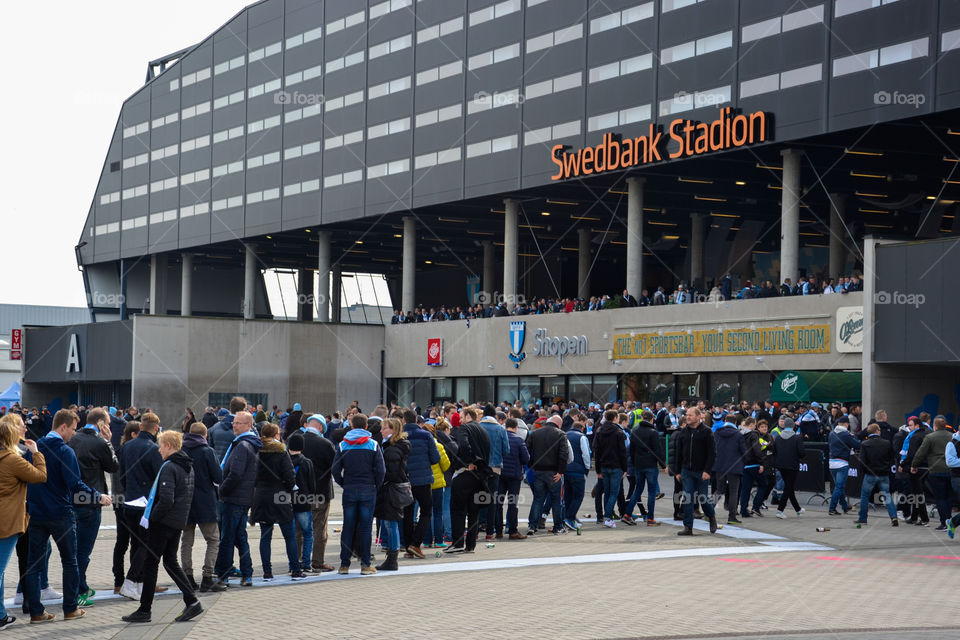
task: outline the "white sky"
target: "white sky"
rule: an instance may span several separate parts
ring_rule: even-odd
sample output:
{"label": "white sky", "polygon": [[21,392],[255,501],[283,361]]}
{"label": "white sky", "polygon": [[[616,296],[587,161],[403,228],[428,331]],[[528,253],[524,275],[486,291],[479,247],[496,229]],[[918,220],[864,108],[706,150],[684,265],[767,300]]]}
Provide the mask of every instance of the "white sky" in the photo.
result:
{"label": "white sky", "polygon": [[143,84],[148,61],[194,44],[215,30],[253,0],[164,0],[155,3],[142,0],[51,1],[4,2],[0,31],[0,60],[4,60],[0,121],[3,127],[0,161],[0,222],[0,236],[3,240],[5,286],[0,292],[0,303],[86,306],[81,273],[77,270],[74,247],[79,240],[122,102]]}

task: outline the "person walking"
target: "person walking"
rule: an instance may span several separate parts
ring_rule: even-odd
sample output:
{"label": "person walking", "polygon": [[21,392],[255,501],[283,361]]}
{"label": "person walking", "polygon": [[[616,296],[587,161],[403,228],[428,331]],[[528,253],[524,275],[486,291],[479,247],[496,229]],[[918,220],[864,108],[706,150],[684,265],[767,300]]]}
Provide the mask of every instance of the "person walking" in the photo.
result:
{"label": "person walking", "polygon": [[675,468],[681,472],[674,477],[682,484],[683,528],[677,535],[684,536],[693,536],[694,503],[698,504],[709,520],[710,532],[715,533],[717,529],[717,522],[712,500],[709,493],[711,473],[716,459],[716,445],[711,428],[703,423],[701,409],[693,405],[687,409],[685,415],[685,428],[675,434],[677,463]]}
{"label": "person walking", "polygon": [[659,435],[653,423],[654,415],[650,410],[644,409],[630,436],[630,455],[632,459],[637,481],[636,487],[627,505],[626,513],[632,513],[633,509],[640,500],[645,488],[647,492],[647,512],[645,517],[647,526],[659,526],[654,515],[656,499],[659,493],[659,470],[666,468],[665,456]]}
{"label": "person walking", "polygon": [[929,525],[929,517],[926,505],[925,483],[927,476],[928,468],[913,464],[914,459],[921,446],[924,439],[932,432],[918,416],[910,416],[907,421],[908,434],[903,441],[899,453],[898,473],[908,474],[909,490],[906,501],[910,508],[906,523],[923,527]]}
{"label": "person walking", "polygon": [[37,442],[38,451],[46,462],[47,479],[44,483],[29,485],[27,492],[27,508],[30,518],[27,531],[29,537],[28,568],[24,578],[24,601],[31,617],[31,623],[51,622],[55,616],[46,612],[40,598],[40,571],[46,560],[48,540],[52,537],[59,551],[63,573],[63,620],[75,620],[85,616],[86,611],[77,604],[79,577],[76,549],[76,522],[73,507],[74,498],[82,494],[90,497],[91,502],[109,506],[112,502],[110,496],[91,488],[82,481],[76,455],[68,445],[76,430],[78,418],[73,411],[61,409],[54,416],[51,431]]}
{"label": "person walking", "polygon": [[841,515],[837,510],[838,505],[846,515],[851,508],[848,504],[845,493],[846,484],[849,476],[849,460],[852,453],[860,450],[860,441],[849,432],[849,420],[846,416],[842,416],[837,419],[837,424],[830,433],[828,439],[830,472],[833,478],[833,491],[830,499],[828,515]]}
{"label": "person walking", "polygon": [[[121,502],[117,500],[113,505],[113,509],[116,523],[116,538],[113,549],[112,564],[114,594],[119,594],[125,579],[124,559],[128,550],[131,549],[131,531],[126,520]],[[115,449],[120,467],[116,473],[112,475],[111,485],[114,495],[120,496],[125,495],[123,476],[119,469],[123,467],[124,446],[138,435],[141,424],[137,421],[128,422],[120,420],[123,432],[119,445]],[[113,436],[117,433],[110,428]]]}
{"label": "person walking", "polygon": [[805,510],[801,508],[795,494],[795,486],[801,460],[805,459],[805,452],[802,440],[794,429],[794,421],[788,417],[781,421],[782,428],[772,444],[773,454],[773,464],[782,477],[784,484],[784,489],[780,496],[776,516],[781,519],[785,518],[784,510],[789,500],[799,517]]}
{"label": "person walking", "polygon": [[434,438],[429,432],[418,425],[416,412],[409,408],[403,410],[404,430],[407,434],[411,449],[407,462],[407,469],[414,499],[419,508],[419,519],[414,523],[414,502],[404,507],[403,528],[403,540],[406,550],[406,557],[424,559],[425,556],[421,548],[432,513],[432,492],[431,488],[434,478],[432,465],[440,463],[440,456]]}
{"label": "person walking", "polygon": [[[314,414],[309,417],[300,432],[303,437],[303,455],[311,460],[314,476],[315,498],[311,504],[313,543],[310,557],[302,556],[302,570],[306,573],[308,567],[313,572],[332,572],[335,568],[324,561],[326,547],[328,540],[328,529],[327,524],[334,493],[331,471],[337,449],[333,442],[324,436],[325,418],[320,414]],[[298,547],[303,551],[303,539],[298,527]]]}
{"label": "person walking", "polygon": [[946,465],[945,449],[952,439],[952,434],[947,428],[946,419],[942,416],[937,416],[933,421],[933,432],[925,437],[913,460],[911,467],[911,474],[917,473],[925,465],[928,469],[928,478],[935,497],[937,512],[940,522],[937,531],[944,531],[948,530],[947,521],[952,517],[951,483],[950,468]]}
{"label": "person walking", "polygon": [[[194,477],[194,490],[186,525],[181,536],[181,565],[188,580],[195,591],[208,592],[216,582],[214,571],[220,536],[217,520],[217,487],[222,481],[222,471],[217,461],[215,452],[209,445],[206,439],[207,428],[200,422],[195,422],[189,428],[189,432],[183,437],[182,451],[191,458]],[[199,528],[205,544],[201,581],[197,586],[193,573],[192,551],[197,527]]]}
{"label": "person walking", "polygon": [[718,501],[720,495],[724,495],[725,506],[728,513],[728,524],[741,524],[737,517],[740,500],[740,484],[744,469],[744,460],[747,450],[743,435],[734,423],[732,415],[728,413],[721,427],[714,432],[716,451],[716,458],[713,469],[716,475],[716,493],[713,498]]}
{"label": "person walking", "polygon": [[166,572],[180,589],[185,606],[182,612],[174,619],[178,622],[189,621],[201,614],[203,610],[178,561],[178,548],[183,529],[186,525],[193,497],[194,477],[191,458],[182,451],[182,433],[178,430],[162,432],[158,437],[158,448],[163,462],[149,493],[142,524],[147,534],[147,542],[144,548],[142,572],[143,585],[139,608],[133,613],[122,617],[123,622],[134,623],[150,622],[159,565],[162,560]]}
{"label": "person walking", "polygon": [[[380,421],[380,432],[383,437],[382,450],[385,472],[383,484],[379,487],[374,515],[379,519],[381,532],[380,536],[386,555],[384,562],[376,567],[376,571],[397,571],[400,542],[399,526],[404,517],[404,508],[398,507],[393,495],[398,485],[409,482],[407,464],[412,448],[409,438],[409,433],[405,431],[399,419],[387,418]],[[421,519],[427,515],[421,512]]]}
{"label": "person walking", "polygon": [[272,423],[265,423],[260,434],[262,445],[258,452],[257,472],[250,521],[259,524],[261,532],[259,547],[264,581],[273,581],[271,547],[274,525],[278,525],[284,540],[291,581],[305,578],[300,568],[300,557],[296,542],[292,495],[296,482],[293,465],[285,446],[279,439],[279,426]]}
{"label": "person walking", "polygon": [[[739,499],[741,518],[748,518],[760,513],[767,486],[765,475],[765,453],[758,428],[758,424],[755,418],[749,417],[744,419],[741,425],[746,452],[744,456],[744,468]],[[753,504],[753,511],[751,511],[750,502],[751,493],[754,486],[758,489]]]}
{"label": "person walking", "polygon": [[891,521],[891,525],[895,527],[899,525],[896,506],[889,490],[889,481],[890,469],[894,462],[894,454],[892,444],[887,440],[881,437],[881,426],[876,423],[872,423],[865,428],[866,437],[860,448],[860,458],[863,481],[861,489],[858,518],[855,523],[859,525],[867,524],[869,500],[875,487],[885,503],[887,511]]}
{"label": "person walking", "polygon": [[[371,530],[377,494],[384,481],[385,469],[381,448],[366,429],[368,420],[364,414],[356,413],[350,419],[351,430],[344,435],[332,467],[332,475],[336,483],[342,487],[343,523],[341,531],[339,574],[348,574],[353,552],[361,557],[361,575],[375,574],[376,570],[371,563]],[[359,541],[360,548],[356,549],[355,536]]]}
{"label": "person walking", "polygon": [[21,434],[14,421],[9,415],[0,420],[0,630],[14,623],[16,618],[7,614],[2,597],[4,584],[4,575],[7,564],[22,534],[26,532],[29,519],[26,511],[27,484],[45,483],[47,478],[45,457],[39,452],[36,442],[31,439],[23,440],[29,455],[29,459],[22,454],[18,446]]}

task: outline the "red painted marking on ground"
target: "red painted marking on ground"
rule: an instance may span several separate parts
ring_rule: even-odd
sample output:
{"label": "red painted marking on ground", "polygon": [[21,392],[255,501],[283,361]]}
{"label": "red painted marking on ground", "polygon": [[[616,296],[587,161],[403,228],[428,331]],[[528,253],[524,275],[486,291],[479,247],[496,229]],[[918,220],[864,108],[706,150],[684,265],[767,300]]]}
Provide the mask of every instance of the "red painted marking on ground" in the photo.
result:
{"label": "red painted marking on ground", "polygon": [[960,560],[960,556],[951,556],[921,555],[916,555],[912,557],[929,559],[946,560]]}
{"label": "red painted marking on ground", "polygon": [[837,557],[821,556],[816,556],[813,558],[820,560],[843,562],[859,561],[857,559]]}

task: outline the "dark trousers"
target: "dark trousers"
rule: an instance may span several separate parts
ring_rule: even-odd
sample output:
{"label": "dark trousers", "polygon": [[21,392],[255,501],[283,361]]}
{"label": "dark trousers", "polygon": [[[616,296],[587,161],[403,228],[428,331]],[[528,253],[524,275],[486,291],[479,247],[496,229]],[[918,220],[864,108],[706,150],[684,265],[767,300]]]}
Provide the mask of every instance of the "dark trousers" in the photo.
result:
{"label": "dark trousers", "polygon": [[919,521],[924,522],[929,522],[929,517],[926,506],[926,500],[924,486],[927,475],[927,470],[920,470],[917,474],[909,474],[910,493],[907,503],[911,508],[908,518],[911,522]]}
{"label": "dark trousers", "polygon": [[182,530],[168,527],[160,523],[151,523],[150,528],[146,530],[147,544],[143,547],[141,572],[143,583],[139,610],[145,612],[151,611],[158,574],[159,565],[162,559],[164,569],[182,593],[184,603],[188,606],[198,601],[178,561],[178,551]]}
{"label": "dark trousers", "polygon": [[427,531],[430,527],[432,511],[432,491],[430,485],[416,485],[411,487],[413,496],[419,507],[419,517],[414,524],[414,502],[404,508],[403,527],[403,545],[408,546],[421,546]]}
{"label": "dark trousers", "polygon": [[451,504],[451,513],[453,546],[471,551],[475,549],[478,532],[478,518],[481,506],[486,504],[488,496],[485,479],[481,473],[476,471],[464,471],[452,479]]}
{"label": "dark trousers", "polygon": [[714,495],[715,505],[719,500],[720,495],[724,496],[725,507],[728,513],[729,519],[736,519],[739,507],[740,499],[741,474],[723,474],[717,473],[713,475],[717,478],[717,491]]}
{"label": "dark trousers", "polygon": [[767,492],[767,487],[766,476],[758,472],[758,468],[754,467],[744,469],[744,474],[742,480],[740,498],[740,514],[746,516],[750,514],[750,496],[753,485],[755,484],[757,488],[756,496],[753,502],[753,509],[759,511]]}
{"label": "dark trousers", "polygon": [[101,522],[101,508],[97,506],[74,506],[76,520],[77,542],[77,555],[79,578],[79,593],[86,593],[89,589],[86,578],[86,572],[90,562],[90,557],[98,535]]}
{"label": "dark trousers", "polygon": [[143,582],[142,575],[143,554],[146,532],[140,525],[140,521],[144,513],[144,509],[129,508],[123,507],[122,512],[126,528],[129,532],[130,554],[131,558],[130,562],[130,566],[125,577],[135,583],[139,583]]}
{"label": "dark trousers", "polygon": [[788,500],[798,513],[801,509],[795,494],[795,485],[798,474],[798,470],[794,469],[778,469],[784,482],[784,490],[780,497],[778,507],[778,511],[783,511],[787,504]]}
{"label": "dark trousers", "polygon": [[117,527],[116,532],[116,538],[113,551],[112,571],[114,578],[114,587],[118,588],[122,586],[125,576],[125,557],[127,552],[131,545],[131,532],[127,525],[127,521],[124,515],[123,507],[114,509],[114,513]]}
{"label": "dark trousers", "polygon": [[503,509],[504,504],[506,504],[506,526],[508,534],[519,533],[518,528],[518,506],[519,492],[522,480],[521,478],[504,478],[501,476],[499,481],[500,493],[501,499],[497,501],[497,534],[503,534],[503,522],[504,518]]}
{"label": "dark trousers", "polygon": [[937,509],[937,514],[942,525],[946,525],[952,514],[951,487],[951,477],[949,473],[930,473],[928,478],[935,497]]}
{"label": "dark trousers", "polygon": [[44,614],[44,608],[40,599],[40,576],[47,557],[47,542],[52,537],[60,554],[63,571],[63,613],[71,613],[77,609],[78,584],[79,579],[76,550],[77,543],[74,514],[71,508],[60,520],[39,520],[35,518],[30,521],[27,533],[29,537],[28,560],[28,568],[24,578],[24,602],[33,618]]}
{"label": "dark trousers", "polygon": [[564,513],[565,520],[576,520],[578,512],[582,504],[585,490],[585,476],[581,474],[566,474],[564,477],[564,489],[563,493]]}
{"label": "dark trousers", "polygon": [[491,535],[497,532],[502,532],[503,528],[502,513],[502,508],[497,508],[500,504],[499,491],[500,493],[500,474],[492,473],[487,479],[487,490],[491,498],[490,502],[486,509],[486,534]]}

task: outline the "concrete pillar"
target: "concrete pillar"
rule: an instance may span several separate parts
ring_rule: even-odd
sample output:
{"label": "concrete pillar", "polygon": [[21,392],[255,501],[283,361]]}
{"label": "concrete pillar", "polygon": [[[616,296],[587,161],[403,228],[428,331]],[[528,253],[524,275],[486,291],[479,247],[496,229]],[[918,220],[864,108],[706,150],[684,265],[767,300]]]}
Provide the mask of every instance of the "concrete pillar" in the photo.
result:
{"label": "concrete pillar", "polygon": [[845,231],[843,223],[844,205],[844,194],[832,193],[830,197],[831,202],[830,213],[829,236],[829,277],[837,279],[842,275],[846,256],[845,239]]}
{"label": "concrete pillar", "polygon": [[591,256],[590,252],[592,235],[589,228],[579,228],[578,233],[578,297],[586,299],[589,298],[589,282],[591,262]]}
{"label": "concrete pillar", "polygon": [[509,198],[504,200],[505,211],[504,232],[504,256],[503,279],[503,296],[508,309],[512,309],[517,302],[517,283],[519,244],[518,234],[518,219],[519,205],[518,201]]}
{"label": "concrete pillar", "polygon": [[415,305],[416,251],[416,228],[415,219],[411,216],[403,217],[402,272],[402,311],[405,313],[414,309]]}
{"label": "concrete pillar", "polygon": [[313,307],[315,301],[313,297],[314,274],[312,269],[298,269],[297,280],[297,320],[303,322],[311,322],[313,319]]}
{"label": "concrete pillar", "polygon": [[875,407],[876,385],[876,366],[873,360],[873,354],[875,343],[875,308],[874,303],[877,286],[876,277],[876,248],[879,240],[868,234],[864,239],[864,246],[863,257],[864,267],[862,280],[863,294],[863,346],[861,367],[862,371],[862,387],[861,391],[863,412],[863,420],[867,420]]}
{"label": "concrete pillar", "polygon": [[636,298],[640,295],[642,288],[643,274],[642,270],[643,248],[643,192],[644,178],[630,177],[627,180],[628,191],[627,208],[627,226],[626,289],[630,295]]}
{"label": "concrete pillar", "polygon": [[704,247],[706,220],[707,216],[703,214],[691,214],[691,234],[689,246],[690,264],[690,283],[693,290],[696,291],[705,292],[704,273]]}
{"label": "concrete pillar", "polygon": [[255,316],[255,300],[257,265],[257,260],[254,245],[247,244],[245,247],[245,269],[243,306],[243,315],[244,319],[252,320]]}
{"label": "concrete pillar", "polygon": [[317,232],[318,243],[317,285],[317,321],[322,322],[329,322],[331,305],[330,276],[331,254],[330,240],[331,236],[330,231],[321,230]]}
{"label": "concrete pillar", "polygon": [[181,316],[191,316],[193,312],[192,309],[192,290],[193,254],[185,253],[181,255],[182,268],[181,271]]}
{"label": "concrete pillar", "polygon": [[167,288],[167,275],[168,259],[166,254],[153,254],[151,257],[150,268],[150,315],[164,315],[167,311],[167,302],[166,298]]}
{"label": "concrete pillar", "polygon": [[781,151],[783,169],[782,173],[781,216],[780,277],[781,283],[789,277],[795,284],[798,276],[799,238],[800,161],[800,156],[798,152],[792,149],[785,149]]}
{"label": "concrete pillar", "polygon": [[341,277],[342,271],[341,265],[338,263],[332,267],[331,272],[332,276],[331,307],[331,321],[337,323],[341,322],[341,315],[342,281]]}
{"label": "concrete pillar", "polygon": [[481,291],[485,293],[487,300],[491,300],[496,287],[495,282],[495,254],[493,242],[489,240],[482,241],[483,253],[483,267]]}

